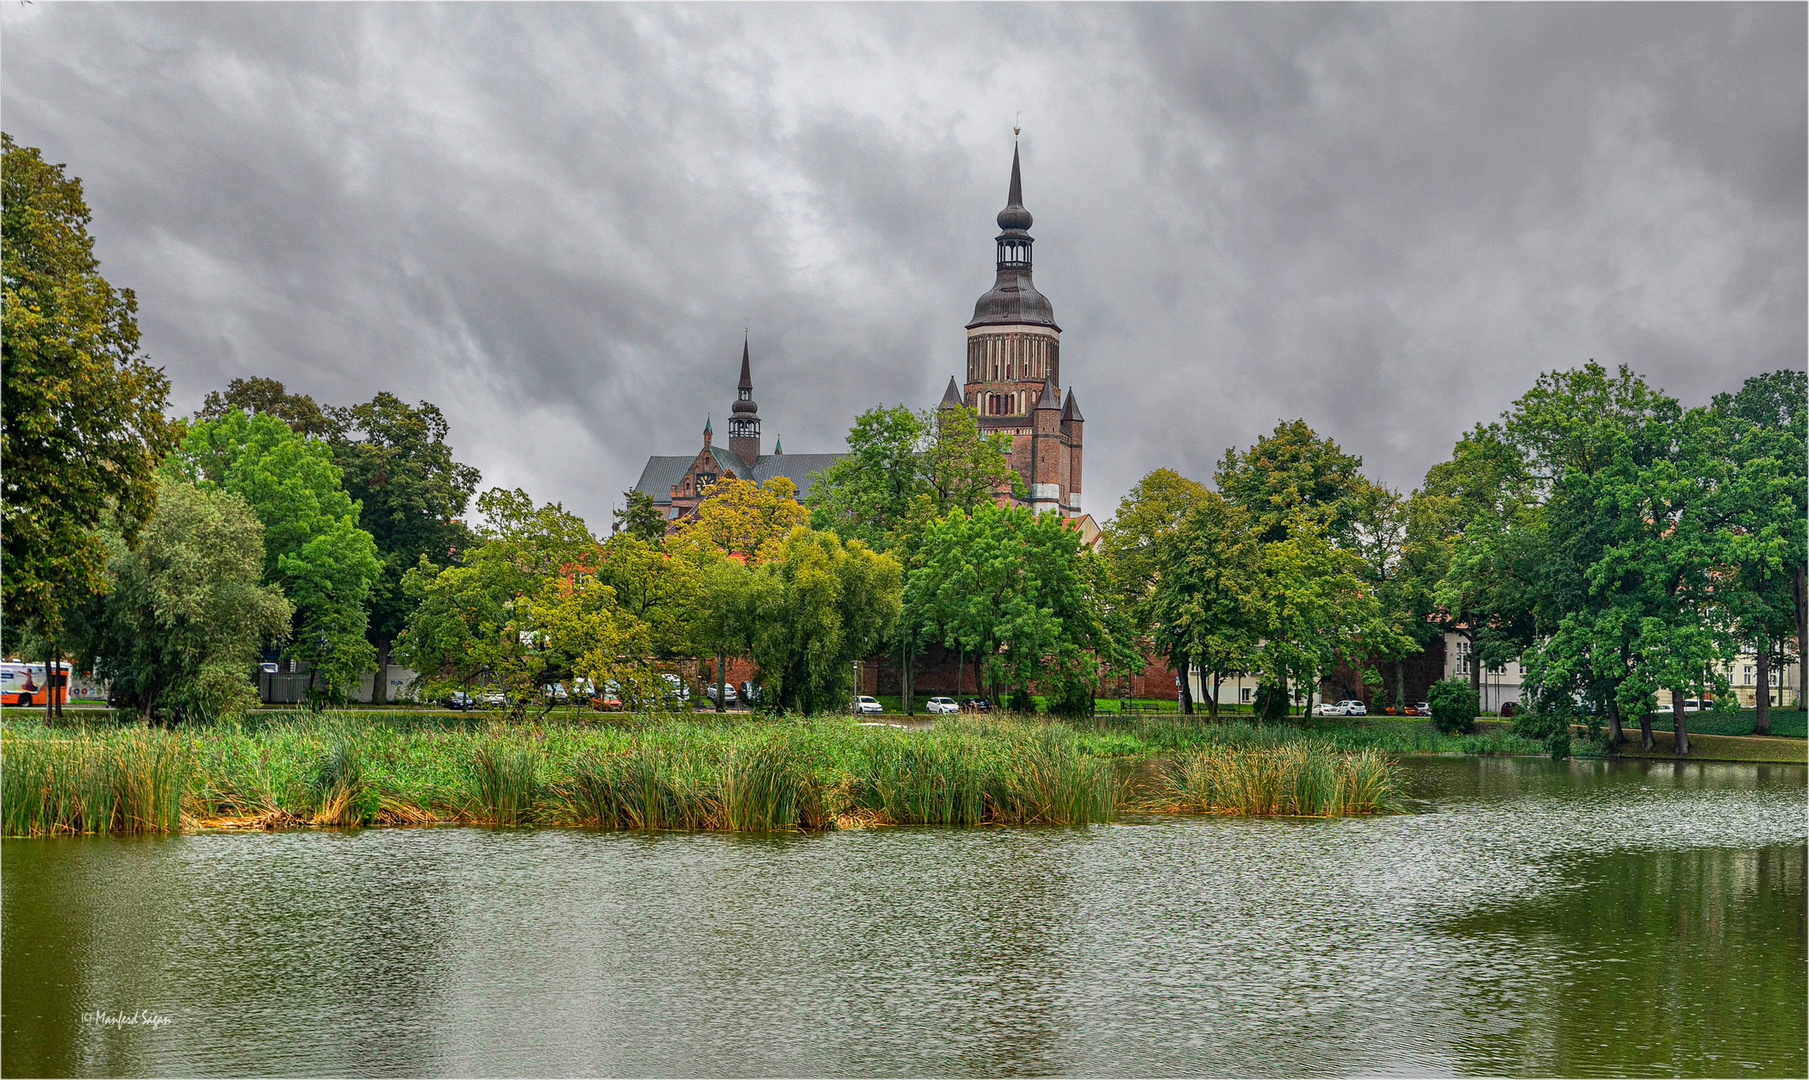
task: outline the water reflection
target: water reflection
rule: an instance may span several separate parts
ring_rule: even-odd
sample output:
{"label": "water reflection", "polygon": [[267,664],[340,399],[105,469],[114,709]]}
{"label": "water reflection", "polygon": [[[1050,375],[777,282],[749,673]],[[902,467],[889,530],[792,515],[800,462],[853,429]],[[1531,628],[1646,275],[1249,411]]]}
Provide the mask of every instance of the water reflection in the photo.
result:
{"label": "water reflection", "polygon": [[[1413,782],[1436,812],[1388,819],[1313,823],[1155,817],[1087,829],[897,829],[802,838],[457,829],[5,842],[0,1039],[5,1074],[870,1075],[1282,1075],[1376,1073],[1801,1075],[1804,1070],[1805,919],[1803,769],[1443,759],[1412,762]],[[156,1031],[83,1025],[79,1014],[95,1008],[164,1011],[173,1023]]]}

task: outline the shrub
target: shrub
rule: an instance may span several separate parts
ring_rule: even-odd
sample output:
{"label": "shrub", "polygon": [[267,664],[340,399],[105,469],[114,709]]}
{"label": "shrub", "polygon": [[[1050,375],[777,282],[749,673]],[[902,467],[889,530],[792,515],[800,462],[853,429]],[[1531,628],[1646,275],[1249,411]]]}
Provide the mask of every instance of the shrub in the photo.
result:
{"label": "shrub", "polygon": [[1027,689],[1019,688],[1009,692],[1005,706],[1007,711],[1024,715],[1034,714],[1036,710],[1034,698]]}
{"label": "shrub", "polygon": [[1431,709],[1433,723],[1436,729],[1445,734],[1456,734],[1469,732],[1480,710],[1477,696],[1467,683],[1457,680],[1442,680],[1429,687],[1427,700]]}
{"label": "shrub", "polygon": [[1066,719],[1088,719],[1095,715],[1096,706],[1093,682],[1088,679],[1068,679],[1053,688],[1047,699],[1047,708],[1050,715]]}

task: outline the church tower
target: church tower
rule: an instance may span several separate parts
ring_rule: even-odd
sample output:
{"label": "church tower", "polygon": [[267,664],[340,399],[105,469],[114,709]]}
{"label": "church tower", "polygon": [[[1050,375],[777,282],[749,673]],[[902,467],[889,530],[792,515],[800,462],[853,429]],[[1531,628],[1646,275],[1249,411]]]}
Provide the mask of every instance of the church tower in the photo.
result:
{"label": "church tower", "polygon": [[761,449],[761,426],[757,403],[753,400],[748,345],[745,340],[736,400],[731,409],[728,450],[751,465],[759,461]]}
{"label": "church tower", "polygon": [[1035,288],[1032,278],[1032,215],[1023,205],[1020,160],[1015,143],[1007,204],[997,217],[995,285],[977,301],[972,321],[967,324],[967,362],[961,402],[977,411],[982,432],[1004,432],[1012,437],[1011,463],[1025,483],[1029,505],[1038,511],[1079,515],[1080,427],[1066,414],[1060,391],[1060,327],[1054,322],[1052,304]]}

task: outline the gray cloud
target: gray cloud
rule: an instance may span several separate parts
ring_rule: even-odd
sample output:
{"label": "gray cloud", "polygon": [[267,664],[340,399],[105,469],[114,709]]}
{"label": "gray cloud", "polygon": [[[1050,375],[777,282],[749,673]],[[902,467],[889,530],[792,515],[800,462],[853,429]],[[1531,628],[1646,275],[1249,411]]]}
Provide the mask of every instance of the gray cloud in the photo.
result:
{"label": "gray cloud", "polygon": [[459,454],[497,482],[567,503],[599,528],[647,454],[690,451],[706,414],[727,411],[744,326],[751,328],[761,415],[793,452],[837,449],[854,413],[877,402],[930,404],[959,364],[970,305],[991,283],[992,218],[1003,201],[1012,117],[1023,109],[1026,200],[1037,217],[1038,281],[1065,329],[1064,370],[1089,416],[1086,504],[1105,513],[1142,473],[1163,465],[1206,479],[1222,451],[1297,415],[1364,457],[1377,477],[1410,487],[1466,427],[1496,414],[1542,370],[1596,360],[1628,363],[1685,400],[1698,401],[1752,373],[1806,362],[1805,9],[1798,5],[1162,6],[6,5],[1,89],[7,130],[84,178],[105,273],[139,292],[146,348],[170,373],[183,411],[232,377],[266,373],[333,403],[388,389],[445,408]]}

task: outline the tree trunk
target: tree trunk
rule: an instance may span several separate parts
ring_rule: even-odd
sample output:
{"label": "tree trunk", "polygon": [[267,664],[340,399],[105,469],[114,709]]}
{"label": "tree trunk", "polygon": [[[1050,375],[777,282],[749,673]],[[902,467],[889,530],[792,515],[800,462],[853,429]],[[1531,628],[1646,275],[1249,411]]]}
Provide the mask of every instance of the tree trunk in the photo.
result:
{"label": "tree trunk", "polygon": [[373,680],[371,703],[374,707],[388,705],[387,692],[387,671],[390,664],[390,653],[392,642],[385,636],[376,642],[376,670]]}
{"label": "tree trunk", "polygon": [[904,708],[907,715],[914,715],[914,659],[913,655],[914,649],[907,643],[904,649],[901,667],[901,686]]}
{"label": "tree trunk", "polygon": [[54,646],[47,643],[45,649],[45,664],[46,672],[43,686],[45,695],[45,719],[47,726],[54,717],[55,685],[54,675],[55,671]]}
{"label": "tree trunk", "polygon": [[1797,622],[1798,688],[1798,709],[1809,710],[1809,697],[1805,696],[1804,673],[1809,667],[1809,655],[1804,651],[1809,644],[1809,568],[1798,567],[1794,585],[1794,594]]}
{"label": "tree trunk", "polygon": [[1617,749],[1623,740],[1623,733],[1618,703],[1611,698],[1607,705],[1608,722],[1607,739],[1610,751]]}
{"label": "tree trunk", "polygon": [[1683,703],[1686,691],[1674,688],[1671,692],[1674,729],[1674,752],[1681,756],[1687,756],[1690,751],[1685,712]]}
{"label": "tree trunk", "polygon": [[1654,741],[1652,723],[1652,713],[1650,708],[1642,707],[1640,714],[1640,726],[1643,751],[1649,752],[1653,749]]}
{"label": "tree trunk", "polygon": [[[716,712],[721,713],[726,712],[726,654],[719,651],[716,658],[717,678]],[[858,684],[856,688],[858,694]]]}
{"label": "tree trunk", "polygon": [[957,676],[954,693],[954,696],[959,706],[965,669],[965,652],[958,652],[957,657]]}
{"label": "tree trunk", "polygon": [[1194,715],[1195,710],[1190,685],[1191,665],[1190,661],[1183,659],[1180,663],[1180,676],[1179,680],[1181,712],[1186,715]]}
{"label": "tree trunk", "polygon": [[1219,717],[1220,713],[1221,683],[1221,675],[1215,670],[1213,677],[1212,692],[1210,702],[1210,715],[1215,719]]}
{"label": "tree trunk", "polygon": [[1770,640],[1762,635],[1758,640],[1755,651],[1757,672],[1757,687],[1755,695],[1755,724],[1753,733],[1761,735],[1769,734],[1770,720]]}
{"label": "tree trunk", "polygon": [[1404,678],[1404,667],[1403,662],[1400,658],[1396,658],[1393,663],[1395,679],[1394,705],[1396,709],[1404,711],[1405,705]]}

